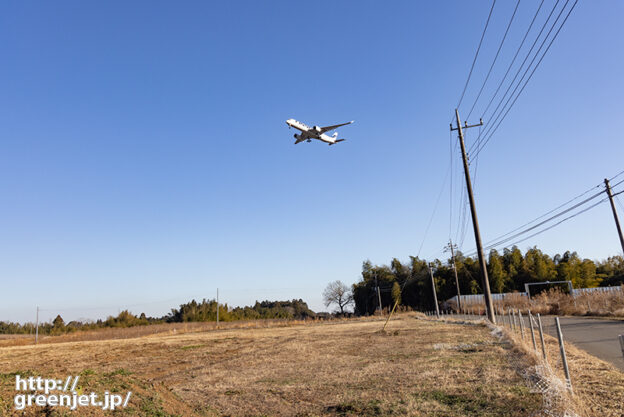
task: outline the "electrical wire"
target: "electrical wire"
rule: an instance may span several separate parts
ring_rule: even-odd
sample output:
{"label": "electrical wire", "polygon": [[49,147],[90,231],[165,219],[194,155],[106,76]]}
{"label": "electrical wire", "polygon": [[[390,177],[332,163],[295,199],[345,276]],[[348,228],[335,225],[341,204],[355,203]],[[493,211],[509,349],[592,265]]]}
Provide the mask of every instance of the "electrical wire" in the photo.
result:
{"label": "electrical wire", "polygon": [[[609,186],[612,188],[612,189],[623,183],[624,183],[624,179],[616,183]],[[610,181],[613,179],[608,180]]]}
{"label": "electrical wire", "polygon": [[569,212],[602,195],[603,191],[601,191],[588,198],[556,214],[528,228],[523,230],[503,239],[496,239],[495,243],[492,243],[488,245],[484,245],[484,247],[495,247],[507,242],[533,230]]}
{"label": "electrical wire", "polygon": [[[603,186],[604,184],[600,183],[595,186],[587,190],[562,204],[534,219],[516,228],[485,243],[483,248],[489,248],[497,246],[525,233],[526,233],[566,213],[577,208],[601,195],[605,191],[603,190],[553,216],[525,230],[522,229],[540,220],[590,193]],[[624,178],[610,187],[613,189],[624,182]],[[613,179],[624,173],[622,170],[621,172],[610,178]],[[472,250],[470,256],[476,255],[476,250]],[[624,189],[612,195],[624,193]],[[506,237],[516,232],[519,232],[510,237]]]}
{"label": "electrical wire", "polygon": [[442,185],[440,188],[440,192],[437,198],[432,214],[430,218],[424,234],[423,239],[419,248],[418,252],[417,257],[420,255],[421,251],[426,239],[434,217],[443,192],[445,188],[446,182],[448,178],[451,168],[450,162]]}
{"label": "electrical wire", "polygon": [[466,119],[469,119],[484,89],[491,74],[493,68],[496,62],[508,34],[510,28],[514,20],[518,8],[521,0],[518,0],[515,7],[512,15],[506,29],[503,37],[500,43],[497,51],[488,72],[476,98],[470,110]]}
{"label": "electrical wire", "polygon": [[458,110],[460,106],[463,99],[472,75],[476,61],[480,51],[485,34],[489,25],[490,19],[492,15],[493,10],[497,0],[493,0],[493,2],[489,12],[487,20],[480,39],[479,44],[474,57],[468,76],[461,95],[456,107]]}
{"label": "electrical wire", "polygon": [[[593,191],[597,188],[601,187],[601,184],[598,184],[582,193],[549,211],[534,219],[498,237],[486,242],[485,246],[486,246],[526,227],[562,208]],[[588,199],[590,200],[603,192],[601,191]]]}
{"label": "electrical wire", "polygon": [[525,42],[542,7],[544,0],[542,0],[536,12],[535,13],[529,26],[508,67],[505,73],[488,104],[485,109],[482,113],[481,120],[490,107],[505,81],[523,46]]}
{"label": "electrical wire", "polygon": [[614,176],[609,179],[609,181],[611,181],[623,174],[624,174],[624,170],[620,172]]}
{"label": "electrical wire", "polygon": [[621,202],[618,196],[620,194],[624,193],[624,190],[617,193],[612,196],[615,197],[615,199],[618,205],[623,212],[624,212],[624,207]]}
{"label": "electrical wire", "polygon": [[[505,92],[499,101],[496,107],[488,119],[493,119],[497,113],[512,87],[513,87],[516,80],[520,74],[524,66],[531,55],[534,49],[542,34],[546,28],[558,5],[561,0],[557,0],[553,6],[551,10],[532,44],[523,61],[518,68],[512,80],[507,88]],[[481,138],[480,135],[476,143],[469,149],[469,153],[478,146]],[[485,111],[481,118],[485,118]],[[530,64],[526,69],[530,68]],[[554,28],[554,22],[553,25]]]}
{"label": "electrical wire", "polygon": [[453,207],[453,167],[454,169],[453,162],[453,147],[452,132],[453,131],[449,130],[449,135],[450,157],[450,167],[451,171],[450,178],[450,184],[449,191],[450,189],[449,200],[449,239],[450,239],[452,232]]}
{"label": "electrical wire", "polygon": [[[475,155],[478,155],[484,147],[485,147],[507,115],[521,94],[539,66],[563,27],[567,21],[570,15],[578,2],[578,0],[575,1],[561,24],[553,37],[539,60],[522,87],[498,123],[494,128],[485,141],[476,149]],[[548,36],[547,37],[543,40],[546,40]]]}
{"label": "electrical wire", "polygon": [[469,204],[467,191],[464,188],[463,201],[463,212],[462,225],[459,244],[459,249],[463,248],[463,246],[465,239],[467,231],[468,217],[468,208]]}
{"label": "electrical wire", "polygon": [[[505,245],[505,247],[514,246],[536,236],[545,232],[579,215],[584,213],[597,206],[607,201],[609,197],[607,197],[588,207],[587,207],[580,211],[570,216],[563,219],[556,223],[529,236],[510,244]],[[491,246],[483,249],[492,249],[501,245],[497,245],[495,246]]]}

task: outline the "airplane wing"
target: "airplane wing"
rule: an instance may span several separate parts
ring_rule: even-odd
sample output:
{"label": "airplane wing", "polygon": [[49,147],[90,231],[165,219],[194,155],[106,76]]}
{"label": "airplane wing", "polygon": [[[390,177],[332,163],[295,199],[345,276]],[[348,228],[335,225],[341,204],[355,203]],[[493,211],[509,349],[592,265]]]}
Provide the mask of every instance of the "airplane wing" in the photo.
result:
{"label": "airplane wing", "polygon": [[350,122],[334,125],[331,126],[321,127],[319,133],[323,133],[334,130],[335,129],[339,127],[347,125],[353,123],[353,121],[350,121]]}

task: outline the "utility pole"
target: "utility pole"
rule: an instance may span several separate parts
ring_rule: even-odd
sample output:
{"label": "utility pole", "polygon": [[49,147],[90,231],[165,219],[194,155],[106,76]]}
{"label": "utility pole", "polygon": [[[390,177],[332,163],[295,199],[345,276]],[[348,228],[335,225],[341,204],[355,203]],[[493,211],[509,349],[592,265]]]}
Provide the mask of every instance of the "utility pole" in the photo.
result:
{"label": "utility pole", "polygon": [[217,300],[216,298],[217,303],[217,307],[216,324],[218,328],[219,320],[219,290],[217,287]]}
{"label": "utility pole", "polygon": [[452,267],[454,272],[456,287],[457,295],[457,299],[458,309],[460,313],[462,310],[461,301],[461,297],[457,271],[454,252],[455,246],[453,245],[452,240],[449,239],[449,243],[447,247],[450,248],[451,253],[452,257]]}
{"label": "utility pole", "polygon": [[[488,319],[494,324],[496,323],[492,301],[488,277],[487,268],[483,251],[475,204],[474,199],[471,182],[461,123],[459,116],[458,109],[455,110],[457,126],[455,129],[451,124],[451,131],[457,130],[461,148],[466,184],[469,199],[473,226],[477,249],[482,281],[482,286],[484,294],[484,299]],[[484,125],[481,119],[480,123],[475,125],[468,125],[466,121],[464,127],[465,129]]]}
{"label": "utility pole", "polygon": [[606,188],[606,191],[610,200],[610,202],[615,222],[623,252],[624,252],[624,238],[620,224],[615,205],[613,199],[613,197],[608,179],[605,178],[604,180]]}
{"label": "utility pole", "polygon": [[38,321],[39,315],[39,308],[37,305],[36,314],[36,325],[35,340],[35,344],[39,343],[38,342],[38,329],[39,319]]}
{"label": "utility pole", "polygon": [[377,279],[377,275],[375,271],[374,276],[375,274],[375,284],[378,297],[378,308],[381,313],[382,310],[382,305],[381,301],[380,290]]}
{"label": "utility pole", "polygon": [[435,307],[436,315],[436,317],[440,318],[440,313],[438,303],[436,291],[435,282],[431,266],[431,264],[428,264],[431,280],[433,294]]}

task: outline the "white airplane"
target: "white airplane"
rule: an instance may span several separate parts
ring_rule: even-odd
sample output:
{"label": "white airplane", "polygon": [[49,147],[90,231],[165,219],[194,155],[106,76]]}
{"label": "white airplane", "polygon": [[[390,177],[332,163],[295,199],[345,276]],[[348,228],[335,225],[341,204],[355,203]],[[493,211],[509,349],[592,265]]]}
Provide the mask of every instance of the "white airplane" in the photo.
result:
{"label": "white airplane", "polygon": [[301,132],[301,134],[294,134],[294,138],[296,139],[295,144],[305,141],[310,142],[313,138],[329,144],[331,146],[346,139],[337,139],[338,133],[336,132],[331,136],[324,133],[334,130],[339,127],[353,123],[353,121],[335,125],[323,127],[316,126],[310,127],[301,122],[291,118],[286,121],[286,123],[289,127],[293,127]]}

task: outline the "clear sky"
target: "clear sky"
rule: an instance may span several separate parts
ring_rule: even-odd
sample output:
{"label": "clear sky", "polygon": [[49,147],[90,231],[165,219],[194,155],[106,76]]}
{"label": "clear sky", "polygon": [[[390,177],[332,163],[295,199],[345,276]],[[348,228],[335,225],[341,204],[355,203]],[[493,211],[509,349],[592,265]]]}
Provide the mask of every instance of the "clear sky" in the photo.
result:
{"label": "clear sky", "polygon": [[[380,264],[417,254],[449,164],[449,122],[465,82],[491,3],[487,1],[357,1],[99,2],[4,2],[0,7],[0,235],[0,320],[34,320],[35,306],[41,306],[44,321],[59,311],[67,319],[104,317],[121,309],[160,315],[183,301],[214,297],[219,286],[222,300],[237,306],[264,299],[304,298],[314,310],[322,310],[321,292],[330,280],[357,281],[364,259]],[[503,234],[623,170],[624,141],[621,134],[624,53],[623,2],[581,0],[518,102],[480,156],[475,188],[483,240]],[[551,254],[571,249],[596,260],[621,253],[609,207],[605,204],[521,245],[523,250],[534,244]],[[489,68],[515,3],[498,1],[460,113],[466,114]],[[327,125],[355,119],[356,123],[338,130],[348,141],[332,147],[318,142],[293,145],[293,132],[283,122],[292,117],[310,124]],[[523,1],[483,96],[488,99],[511,59],[539,2]],[[449,184],[448,179],[420,257],[436,255],[449,238]],[[455,229],[461,172],[453,170]],[[472,232],[469,228],[463,250],[472,249]],[[476,122],[481,111],[476,109],[469,122]],[[544,10],[549,10],[555,0],[545,0]],[[477,130],[467,133],[469,145]]]}

